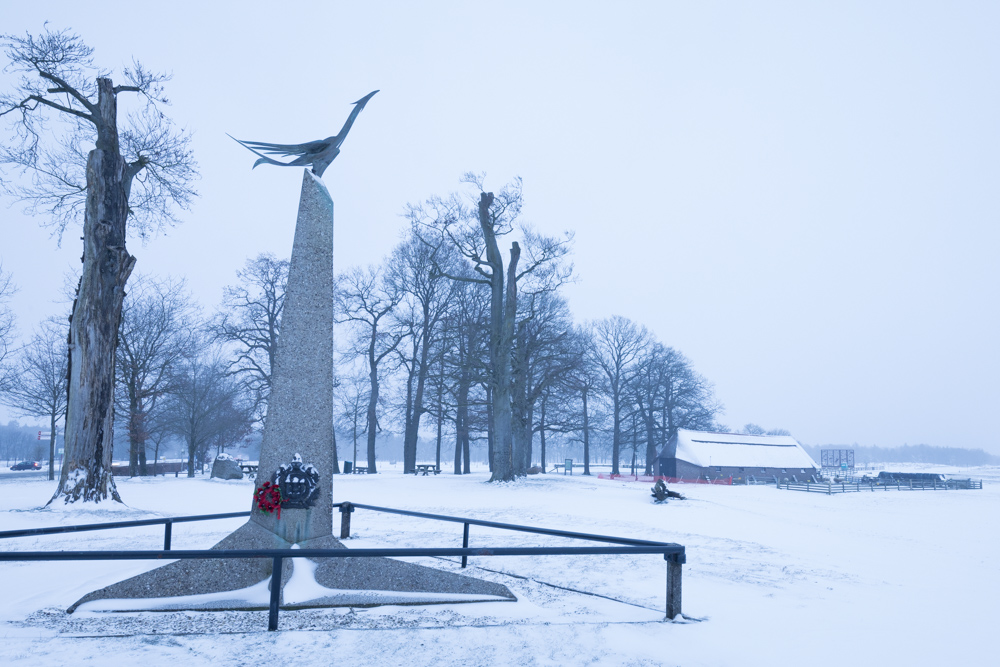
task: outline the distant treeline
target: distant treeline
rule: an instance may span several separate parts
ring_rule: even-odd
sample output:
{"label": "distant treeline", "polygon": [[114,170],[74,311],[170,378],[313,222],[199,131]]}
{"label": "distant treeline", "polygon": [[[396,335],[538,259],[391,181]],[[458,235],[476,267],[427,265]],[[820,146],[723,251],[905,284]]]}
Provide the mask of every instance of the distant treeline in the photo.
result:
{"label": "distant treeline", "polygon": [[1000,464],[1000,457],[986,452],[982,449],[973,449],[933,446],[924,444],[906,445],[899,447],[885,448],[874,446],[869,447],[853,445],[823,445],[817,446],[803,445],[804,449],[819,463],[821,449],[854,449],[856,463],[879,463],[886,462],[939,464],[959,466],[975,466]]}

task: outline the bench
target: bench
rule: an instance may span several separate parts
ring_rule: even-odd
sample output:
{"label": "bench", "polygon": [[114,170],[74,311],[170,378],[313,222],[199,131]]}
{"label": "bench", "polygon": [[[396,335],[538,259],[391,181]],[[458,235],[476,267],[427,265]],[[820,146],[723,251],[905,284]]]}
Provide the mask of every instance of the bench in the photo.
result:
{"label": "bench", "polygon": [[414,475],[421,475],[428,476],[431,471],[436,475],[441,472],[440,468],[435,464],[415,464]]}

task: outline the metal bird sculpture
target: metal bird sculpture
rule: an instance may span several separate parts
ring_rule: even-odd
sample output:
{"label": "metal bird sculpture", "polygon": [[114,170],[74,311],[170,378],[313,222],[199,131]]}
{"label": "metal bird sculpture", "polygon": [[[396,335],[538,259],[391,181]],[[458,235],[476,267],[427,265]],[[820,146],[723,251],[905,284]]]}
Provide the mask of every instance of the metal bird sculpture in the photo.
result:
{"label": "metal bird sculpture", "polygon": [[[341,146],[358,115],[368,102],[380,90],[375,90],[354,103],[354,107],[341,130],[338,134],[321,140],[289,145],[240,140],[228,135],[240,144],[258,156],[258,160],[254,163],[253,168],[261,164],[271,164],[279,166],[305,166],[312,165],[312,172],[321,178],[325,170],[339,154]],[[264,154],[296,158],[290,162],[281,162]]]}

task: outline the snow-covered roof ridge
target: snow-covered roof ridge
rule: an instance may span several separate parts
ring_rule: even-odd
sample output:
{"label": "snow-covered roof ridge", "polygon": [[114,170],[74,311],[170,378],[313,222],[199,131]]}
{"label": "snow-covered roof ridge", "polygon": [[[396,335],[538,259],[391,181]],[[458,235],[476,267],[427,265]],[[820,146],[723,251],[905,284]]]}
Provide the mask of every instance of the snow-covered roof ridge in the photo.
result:
{"label": "snow-covered roof ridge", "polygon": [[705,432],[686,429],[678,429],[679,435],[683,430],[689,439],[695,442],[703,442],[721,444],[743,444],[759,446],[773,446],[796,447],[800,444],[790,435],[757,435],[717,432]]}
{"label": "snow-covered roof ridge", "polygon": [[678,428],[675,448],[667,447],[674,450],[676,458],[702,467],[715,466],[727,466],[773,468],[814,468],[819,467],[792,436],[754,435],[697,431]]}

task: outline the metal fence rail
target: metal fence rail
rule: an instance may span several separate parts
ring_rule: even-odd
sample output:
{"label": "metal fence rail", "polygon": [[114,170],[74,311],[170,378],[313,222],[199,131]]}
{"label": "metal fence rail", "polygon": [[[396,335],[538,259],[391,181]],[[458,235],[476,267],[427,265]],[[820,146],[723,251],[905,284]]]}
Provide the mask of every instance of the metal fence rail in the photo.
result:
{"label": "metal fence rail", "polygon": [[177,523],[192,522],[232,518],[249,517],[251,512],[241,512],[161,518],[127,521],[40,528],[0,531],[0,539],[38,535],[44,535],[64,533],[127,528],[164,524],[164,550],[171,550],[172,524]]}
{"label": "metal fence rail", "polygon": [[[346,502],[340,504],[340,512],[347,513],[354,511],[346,508],[356,508],[440,521],[460,523],[520,532],[524,532],[577,539],[630,545],[659,546],[671,545],[680,548],[677,544],[593,534],[567,531],[468,518],[427,513],[355,503]],[[342,538],[346,538],[350,535],[342,533]]]}
{"label": "metal fence rail", "polygon": [[[349,537],[351,513],[357,508],[441,521],[463,523],[463,547],[351,549],[313,549],[205,550],[174,550],[170,548],[172,524],[249,516],[250,512],[201,515],[17,530],[0,532],[0,539],[19,537],[110,529],[117,529],[164,524],[164,550],[41,551],[0,552],[0,561],[58,561],[271,558],[273,562],[270,591],[268,630],[277,630],[282,563],[285,558],[420,557],[461,556],[463,569],[469,556],[613,555],[630,554],[662,554],[667,564],[666,616],[670,620],[680,615],[682,598],[681,567],[686,561],[685,546],[676,544],[550,529],[344,502],[339,505],[342,516],[342,537]],[[550,547],[468,547],[470,525],[615,544],[624,546]]]}
{"label": "metal fence rail", "polygon": [[795,483],[784,481],[778,484],[776,488],[780,489],[819,493],[830,495],[841,493],[886,491],[893,490],[902,491],[976,489],[982,489],[982,480],[969,480],[946,480],[942,482],[932,481],[906,481],[896,480],[890,483],[875,481],[877,480],[847,482]]}

